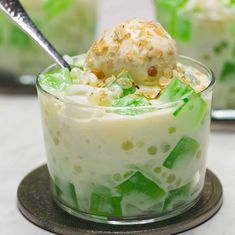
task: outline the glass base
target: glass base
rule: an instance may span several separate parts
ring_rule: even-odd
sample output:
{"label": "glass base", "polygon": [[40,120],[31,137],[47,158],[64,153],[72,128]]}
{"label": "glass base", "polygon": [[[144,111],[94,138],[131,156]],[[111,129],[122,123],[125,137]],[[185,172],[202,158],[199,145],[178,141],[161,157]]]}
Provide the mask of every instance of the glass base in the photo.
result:
{"label": "glass base", "polygon": [[200,194],[197,198],[190,203],[188,203],[176,209],[171,212],[167,212],[167,213],[161,215],[157,214],[155,215],[153,214],[144,216],[128,217],[116,218],[118,217],[106,217],[94,215],[83,212],[79,212],[70,208],[58,200],[54,197],[53,198],[55,202],[61,209],[74,216],[78,218],[94,222],[106,224],[119,225],[130,225],[145,224],[157,222],[162,221],[179,215],[189,210],[199,201],[200,197]]}

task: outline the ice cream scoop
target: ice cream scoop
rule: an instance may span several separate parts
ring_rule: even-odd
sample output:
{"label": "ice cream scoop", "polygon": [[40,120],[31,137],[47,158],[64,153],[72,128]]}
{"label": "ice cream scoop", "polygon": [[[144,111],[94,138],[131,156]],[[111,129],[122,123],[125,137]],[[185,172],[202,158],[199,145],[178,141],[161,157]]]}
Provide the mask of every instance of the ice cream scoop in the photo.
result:
{"label": "ice cream scoop", "polygon": [[145,20],[134,19],[134,20],[127,21],[117,25],[109,30],[106,30],[100,39],[96,41],[88,52],[85,64],[85,69],[89,70],[96,74],[100,78],[106,78],[113,75],[116,76],[123,71],[128,71],[132,76],[135,82],[140,85],[157,85],[159,79],[163,76],[167,78],[172,76],[172,70],[175,68],[177,59],[177,51],[175,42],[159,23]]}

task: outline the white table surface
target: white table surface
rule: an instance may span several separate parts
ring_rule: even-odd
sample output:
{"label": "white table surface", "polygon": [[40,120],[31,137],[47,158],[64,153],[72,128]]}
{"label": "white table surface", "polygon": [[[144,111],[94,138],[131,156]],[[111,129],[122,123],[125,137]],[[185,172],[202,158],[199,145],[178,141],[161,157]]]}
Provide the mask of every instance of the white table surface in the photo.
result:
{"label": "white table surface", "polygon": [[[33,169],[46,162],[41,127],[39,108],[36,97],[32,96],[14,96],[0,95],[0,178],[0,235],[45,235],[50,233],[43,230],[30,223],[21,215],[16,206],[16,192],[19,184],[23,177]],[[216,216],[204,224],[183,234],[187,235],[231,235],[235,234],[235,159],[235,133],[211,133],[208,156],[208,167],[219,176],[224,188],[224,203],[222,208]],[[103,28],[121,20],[131,18],[135,16],[150,19],[154,17],[151,7],[151,1],[143,0],[101,0],[100,5],[101,16],[98,35]],[[128,7],[123,9],[119,6],[127,1]]]}

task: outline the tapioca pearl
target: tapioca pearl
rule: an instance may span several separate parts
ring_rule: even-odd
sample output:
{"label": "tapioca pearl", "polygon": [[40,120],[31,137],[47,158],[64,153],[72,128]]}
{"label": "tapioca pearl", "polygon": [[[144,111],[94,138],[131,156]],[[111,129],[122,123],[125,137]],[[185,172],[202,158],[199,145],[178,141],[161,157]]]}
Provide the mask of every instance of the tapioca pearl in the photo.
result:
{"label": "tapioca pearl", "polygon": [[211,58],[210,54],[205,54],[202,56],[202,60],[205,60],[207,63]]}
{"label": "tapioca pearl", "polygon": [[56,136],[54,136],[53,141],[55,145],[59,145],[59,138]]}
{"label": "tapioca pearl", "polygon": [[180,178],[178,178],[175,183],[175,184],[177,187],[180,186],[180,185],[182,181],[182,179]]}
{"label": "tapioca pearl", "polygon": [[163,153],[165,153],[169,152],[170,148],[171,148],[170,144],[164,143],[162,144],[161,144],[160,148]]}
{"label": "tapioca pearl", "polygon": [[117,173],[112,176],[112,177],[114,181],[121,181],[122,179],[122,177],[120,173]]}
{"label": "tapioca pearl", "polygon": [[150,146],[147,150],[148,154],[151,155],[156,155],[158,151],[157,147],[155,146]]}
{"label": "tapioca pearl", "polygon": [[136,141],[136,145],[139,149],[140,148],[144,147],[145,143],[144,141],[138,141],[137,143]]}
{"label": "tapioca pearl", "polygon": [[73,168],[76,173],[79,174],[82,172],[82,168],[78,165],[74,165],[74,167]]}
{"label": "tapioca pearl", "polygon": [[176,176],[173,174],[169,174],[166,180],[168,184],[169,183],[173,183],[176,179]]}
{"label": "tapioca pearl", "polygon": [[122,143],[122,146],[121,146],[124,151],[131,151],[129,150],[133,149],[134,145],[133,142],[129,141],[126,141]]}
{"label": "tapioca pearl", "polygon": [[162,168],[159,166],[158,166],[153,169],[155,173],[159,174],[160,173],[162,172]]}
{"label": "tapioca pearl", "polygon": [[174,134],[176,131],[176,127],[172,126],[168,128],[168,133],[170,134]]}

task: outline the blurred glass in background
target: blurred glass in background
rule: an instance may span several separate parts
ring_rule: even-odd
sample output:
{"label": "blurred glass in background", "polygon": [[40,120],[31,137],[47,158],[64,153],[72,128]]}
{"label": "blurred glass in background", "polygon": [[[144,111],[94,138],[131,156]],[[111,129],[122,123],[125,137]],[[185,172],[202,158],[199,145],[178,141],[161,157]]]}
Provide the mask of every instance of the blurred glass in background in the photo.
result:
{"label": "blurred glass in background", "polygon": [[180,53],[194,58],[208,65],[213,71],[217,79],[217,84],[214,94],[213,109],[235,109],[235,0],[154,0],[158,20],[170,33],[176,40]]}
{"label": "blurred glass in background", "polygon": [[[24,7],[37,26],[61,54],[77,55],[87,51],[94,39],[96,27],[96,9],[97,7],[96,0],[21,0],[21,2]],[[0,11],[0,91],[22,91],[26,92],[34,91],[35,76],[44,68],[53,62],[48,55],[25,34]]]}

